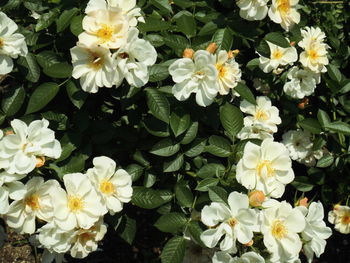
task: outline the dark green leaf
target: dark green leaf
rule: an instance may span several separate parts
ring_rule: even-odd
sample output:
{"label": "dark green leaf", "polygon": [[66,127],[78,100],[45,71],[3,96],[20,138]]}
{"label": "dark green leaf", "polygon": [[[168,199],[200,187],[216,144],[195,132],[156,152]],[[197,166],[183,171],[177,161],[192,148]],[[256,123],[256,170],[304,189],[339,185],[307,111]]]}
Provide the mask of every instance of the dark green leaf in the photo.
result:
{"label": "dark green leaf", "polygon": [[178,152],[180,149],[180,148],[179,144],[174,143],[170,138],[167,138],[160,141],[156,144],[154,145],[150,151],[150,153],[160,156],[167,157],[171,156]]}
{"label": "dark green leaf", "polygon": [[170,201],[166,196],[162,196],[163,192],[162,190],[156,190],[149,188],[142,187],[136,186],[138,187],[133,187],[133,190],[132,203],[139,207],[147,209],[153,209],[158,207]]}
{"label": "dark green leaf", "polygon": [[176,137],[177,137],[186,131],[190,124],[190,115],[188,114],[186,114],[182,111],[176,111],[172,113],[170,117],[170,126],[175,136]]}
{"label": "dark green leaf", "polygon": [[231,147],[229,141],[222,137],[216,136],[217,135],[212,135],[209,139],[209,145],[205,147],[205,150],[210,153],[216,156],[221,157],[228,157],[231,153]]}
{"label": "dark green leaf", "polygon": [[73,104],[75,106],[79,109],[83,106],[88,96],[88,93],[84,92],[77,84],[75,81],[69,80],[66,84],[66,89],[68,96],[70,100]]}
{"label": "dark green leaf", "polygon": [[266,35],[264,39],[267,41],[271,42],[271,43],[281,47],[283,48],[287,48],[290,47],[290,44],[288,40],[284,37],[282,33],[278,32],[271,32]]}
{"label": "dark green leaf", "polygon": [[17,59],[17,63],[20,65],[19,70],[24,74],[26,79],[34,83],[38,81],[40,77],[40,68],[37,63],[36,60],[35,56],[32,53],[28,53],[26,57],[20,57]]}
{"label": "dark green leaf", "polygon": [[318,134],[322,131],[321,127],[319,123],[316,119],[308,118],[306,118],[298,123],[303,129],[309,131],[314,134]]}
{"label": "dark green leaf", "polygon": [[244,84],[242,83],[238,83],[238,85],[234,88],[237,93],[239,93],[242,98],[255,105],[256,103],[255,97],[254,96],[250,89]]}
{"label": "dark green leaf", "polygon": [[71,77],[72,72],[73,68],[72,65],[66,62],[61,62],[63,63],[59,63],[53,64],[48,67],[43,69],[43,71],[47,76],[55,78],[67,78]]}
{"label": "dark green leaf", "polygon": [[188,129],[184,135],[183,139],[181,140],[181,144],[188,144],[193,141],[196,137],[198,130],[198,122],[195,122],[191,123]]}
{"label": "dark green leaf", "polygon": [[155,89],[148,88],[144,90],[146,90],[147,98],[147,104],[152,114],[157,118],[167,123],[169,123],[170,110],[170,106],[168,101],[164,94],[163,94]]}
{"label": "dark green leaf", "polygon": [[186,225],[187,219],[183,214],[175,212],[174,212],[167,214],[163,215],[155,222],[154,226],[157,227],[160,231],[170,233],[175,233],[182,230],[181,229]]}
{"label": "dark green leaf", "polygon": [[182,166],[184,162],[184,158],[183,154],[179,154],[177,155],[172,157],[166,161],[164,162],[163,167],[163,171],[166,172],[171,172],[178,171]]}
{"label": "dark green leaf", "polygon": [[226,190],[218,186],[213,186],[209,187],[209,196],[210,200],[214,202],[218,202],[222,203],[227,204],[228,196],[228,194]]}
{"label": "dark green leaf", "polygon": [[335,132],[350,136],[350,125],[346,123],[340,121],[336,121],[336,122],[329,123],[324,126],[326,130],[328,130],[332,132]]}
{"label": "dark green leaf", "polygon": [[27,114],[33,113],[38,111],[43,108],[55,97],[59,90],[59,86],[55,83],[49,82],[42,84],[35,89],[30,98],[27,106],[26,113]]}
{"label": "dark green leaf", "polygon": [[161,262],[164,263],[181,263],[183,260],[185,253],[186,244],[186,240],[181,236],[175,236],[168,241],[164,247],[160,257],[161,257]]}
{"label": "dark green leaf", "polygon": [[232,136],[233,140],[238,133],[243,127],[243,115],[241,111],[236,107],[228,103],[226,103],[226,104],[220,107],[220,117],[221,123],[226,131]]}
{"label": "dark green leaf", "polygon": [[212,42],[216,43],[218,47],[218,50],[224,50],[229,51],[231,48],[233,40],[232,35],[227,27],[223,29],[220,29],[216,31],[214,35],[213,34]]}
{"label": "dark green leaf", "polygon": [[78,13],[79,9],[77,8],[71,8],[73,9],[63,11],[59,18],[56,21],[57,27],[57,31],[58,33],[63,31],[70,25],[71,21],[76,14]]}
{"label": "dark green leaf", "polygon": [[209,187],[214,186],[215,186],[219,183],[219,179],[215,178],[208,178],[204,179],[198,183],[197,188],[196,186],[195,190],[200,191],[204,191],[204,192],[209,190]]}
{"label": "dark green leaf", "polygon": [[190,208],[192,206],[193,200],[193,195],[191,190],[189,186],[183,181],[179,182],[175,185],[175,194],[176,198],[181,206]]}
{"label": "dark green leaf", "polygon": [[24,89],[23,86],[17,86],[15,87],[10,89],[5,93],[3,98],[1,102],[1,106],[2,110],[6,115],[7,116],[12,116],[16,114],[21,107],[25,98],[25,94],[26,94]]}
{"label": "dark green leaf", "polygon": [[195,36],[196,32],[196,23],[192,13],[184,10],[179,12],[174,16],[174,19],[179,30],[183,33],[189,38]]}

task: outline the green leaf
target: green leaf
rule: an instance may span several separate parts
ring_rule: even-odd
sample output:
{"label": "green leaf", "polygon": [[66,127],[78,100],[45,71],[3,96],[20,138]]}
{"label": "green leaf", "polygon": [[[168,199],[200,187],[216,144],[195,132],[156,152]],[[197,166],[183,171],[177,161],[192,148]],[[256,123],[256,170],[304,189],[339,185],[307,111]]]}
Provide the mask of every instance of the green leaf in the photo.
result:
{"label": "green leaf", "polygon": [[48,166],[57,172],[58,176],[61,178],[66,174],[70,173],[74,173],[81,172],[85,167],[85,162],[88,157],[86,155],[79,153],[61,162],[52,163]]}
{"label": "green leaf", "polygon": [[167,139],[164,139],[155,144],[150,151],[150,153],[160,156],[167,157],[171,156],[178,152],[180,149],[180,148],[179,144],[174,143],[170,138],[165,138]]}
{"label": "green leaf", "polygon": [[350,90],[350,81],[348,81],[339,91],[339,93],[344,94],[349,92]]}
{"label": "green leaf", "polygon": [[88,96],[88,93],[84,92],[80,87],[79,88],[76,82],[72,80],[69,80],[65,85],[68,96],[73,105],[75,106],[79,109],[83,106]]}
{"label": "green leaf", "polygon": [[332,122],[327,124],[324,126],[326,130],[333,132],[342,133],[340,134],[348,135],[349,137],[350,133],[350,125],[346,123],[339,121],[335,121],[337,122]]}
{"label": "green leaf", "polygon": [[334,157],[331,155],[329,154],[324,156],[319,160],[318,161],[316,167],[321,168],[325,168],[331,166],[334,161]]}
{"label": "green leaf", "polygon": [[322,127],[323,127],[329,123],[331,122],[331,120],[328,114],[323,110],[319,109],[317,114],[317,118]]}
{"label": "green leaf", "polygon": [[168,241],[164,247],[160,257],[161,257],[161,262],[164,263],[182,263],[185,254],[186,244],[186,240],[181,236],[175,236]]}
{"label": "green leaf", "polygon": [[151,134],[158,137],[166,137],[170,136],[169,127],[166,123],[157,119],[152,116],[151,117],[151,118],[146,119],[144,122],[144,126],[147,131]]}
{"label": "green leaf", "polygon": [[154,189],[137,186],[133,187],[132,203],[139,207],[146,209],[153,209],[158,207],[170,201],[168,197],[164,195],[164,190],[154,190]]}
{"label": "green leaf", "polygon": [[59,86],[55,83],[49,82],[42,84],[35,89],[30,98],[27,106],[26,113],[24,114],[28,114],[36,112],[42,109],[43,108],[55,97],[59,90]]}
{"label": "green leaf", "polygon": [[155,222],[154,226],[160,230],[160,231],[168,233],[175,233],[181,231],[181,230],[185,225],[187,221],[187,219],[184,214],[174,212],[171,213],[163,215]]}
{"label": "green leaf", "polygon": [[131,218],[126,215],[124,215],[119,225],[118,226],[118,232],[119,236],[129,244],[131,245],[132,244],[136,234],[136,220]]}
{"label": "green leaf", "polygon": [[228,157],[231,153],[231,147],[229,141],[226,139],[225,138],[214,135],[212,135],[209,139],[209,145],[205,147],[205,150],[210,153],[216,156],[221,157]]}
{"label": "green leaf", "polygon": [[182,57],[183,52],[186,48],[190,47],[190,44],[188,40],[184,37],[179,35],[172,34],[168,34],[164,36],[164,40],[165,44],[166,45],[172,49],[178,57]]}
{"label": "green leaf", "polygon": [[242,83],[238,83],[238,85],[233,89],[238,93],[239,93],[241,97],[249,102],[254,105],[256,105],[256,101],[254,96],[250,89],[244,84]]}
{"label": "green leaf", "polygon": [[44,69],[51,66],[51,65],[56,64],[62,62],[62,59],[55,53],[53,51],[45,50],[36,55],[36,58],[40,66]]}
{"label": "green leaf", "polygon": [[291,46],[288,40],[284,37],[282,33],[278,32],[273,32],[269,33],[263,38],[267,41],[271,42],[271,43],[281,47],[283,48],[287,48]]}
{"label": "green leaf", "polygon": [[50,10],[48,13],[42,14],[38,20],[38,21],[35,28],[36,32],[40,31],[47,28],[48,27],[54,22],[56,18],[59,14],[59,10],[57,8]]}
{"label": "green leaf", "polygon": [[7,116],[12,116],[16,114],[20,109],[24,101],[25,97],[25,89],[21,86],[16,86],[16,87],[9,89],[6,93],[5,91],[4,96],[1,102],[1,106],[2,110],[6,115]]}
{"label": "green leaf", "polygon": [[197,138],[190,144],[189,143],[188,148],[190,149],[186,150],[185,155],[189,157],[193,157],[197,156],[203,152],[205,148],[206,142],[206,140],[205,139],[201,139]]}
{"label": "green leaf", "polygon": [[72,72],[73,68],[72,65],[66,62],[62,62],[60,63],[52,64],[52,65],[48,67],[43,69],[43,71],[47,76],[55,78],[67,78],[71,77]]}
{"label": "green leaf", "polygon": [[203,232],[204,232],[202,228],[200,226],[198,222],[194,221],[190,221],[188,225],[188,229],[192,239],[197,243],[202,246],[205,247],[205,246],[202,241],[200,237]]}
{"label": "green leaf", "polygon": [[233,40],[232,35],[227,27],[223,29],[221,29],[217,30],[213,36],[212,41],[216,43],[218,47],[218,50],[224,50],[229,51],[231,48]]}
{"label": "green leaf", "polygon": [[138,26],[141,32],[158,31],[164,31],[169,29],[170,27],[170,23],[166,21],[155,18],[147,17],[145,19],[145,23],[140,23]]}
{"label": "green leaf", "polygon": [[198,122],[195,122],[191,123],[188,129],[184,135],[184,136],[180,143],[183,144],[188,144],[192,142],[196,137],[198,130]]}
{"label": "green leaf", "polygon": [[328,74],[332,80],[336,81],[336,82],[340,83],[342,79],[342,74],[337,67],[331,64],[330,63],[327,67],[328,71],[327,69]]}
{"label": "green leaf", "polygon": [[156,7],[162,10],[164,10],[168,13],[171,13],[172,11],[171,5],[170,4],[168,0],[150,0],[150,3]]}
{"label": "green leaf", "polygon": [[178,12],[173,18],[176,22],[176,24],[179,30],[183,33],[189,38],[195,36],[196,32],[196,22],[193,16],[193,14],[185,10]]}
{"label": "green leaf", "polygon": [[175,136],[176,137],[177,137],[186,131],[190,124],[190,115],[185,113],[184,111],[176,111],[172,113],[170,117],[170,126]]}
{"label": "green leaf", "polygon": [[316,119],[308,118],[306,118],[298,123],[303,129],[309,131],[314,134],[318,134],[322,131],[321,127],[319,123]]}
{"label": "green leaf", "polygon": [[192,207],[193,200],[194,198],[191,190],[189,186],[186,183],[188,182],[182,181],[180,182],[178,182],[175,186],[175,194],[176,198],[181,206],[184,207],[188,207],[188,208]]}
{"label": "green leaf", "polygon": [[39,81],[40,75],[40,68],[37,63],[36,60],[35,55],[31,54],[33,53],[28,53],[26,57],[20,57],[17,59],[17,63],[20,65],[19,70],[24,74],[26,79],[29,81],[34,82],[34,83]]}
{"label": "green leaf", "polygon": [[206,164],[200,168],[201,169],[197,172],[197,176],[201,178],[208,178],[213,177],[215,176],[219,178],[223,176],[225,172],[225,168],[222,164],[212,163],[208,163],[210,164]]}
{"label": "green leaf", "polygon": [[204,179],[198,183],[197,187],[194,189],[198,191],[202,191],[204,192],[209,190],[209,187],[215,186],[219,183],[219,179],[215,178],[208,178]]}
{"label": "green leaf", "polygon": [[183,154],[179,154],[177,155],[172,157],[166,161],[164,162],[163,167],[163,171],[166,172],[174,172],[179,170],[182,166],[184,162],[184,158]]}
{"label": "green leaf", "polygon": [[265,57],[270,58],[271,53],[268,43],[264,40],[262,40],[259,44],[257,48],[256,49],[256,50],[260,55]]}
{"label": "green leaf", "polygon": [[82,24],[83,16],[81,15],[79,15],[72,18],[70,26],[70,31],[76,36],[77,36],[83,32]]}
{"label": "green leaf", "polygon": [[156,82],[164,80],[169,76],[168,66],[161,65],[157,64],[155,64],[149,68],[149,82]]}
{"label": "green leaf", "polygon": [[221,187],[217,186],[212,186],[210,187],[209,188],[209,196],[210,200],[214,202],[218,202],[222,203],[227,204],[228,196],[228,194],[226,190]]}
{"label": "green leaf", "polygon": [[305,176],[298,176],[294,178],[296,179],[290,184],[295,187],[298,191],[307,192],[312,190],[314,186],[309,182],[309,178]]}
{"label": "green leaf", "polygon": [[163,94],[155,89],[148,88],[146,89],[145,89],[147,97],[147,104],[153,116],[167,123],[169,123],[170,110],[170,106],[168,101],[164,94]]}
{"label": "green leaf", "polygon": [[63,31],[70,25],[71,21],[76,14],[78,13],[79,9],[77,8],[71,8],[73,9],[63,11],[59,18],[56,20],[57,30],[58,33]]}
{"label": "green leaf", "polygon": [[225,130],[231,135],[233,139],[243,127],[243,115],[241,111],[236,107],[228,103],[226,103],[226,104],[220,107],[220,117],[221,123]]}
{"label": "green leaf", "polygon": [[131,164],[129,165],[128,165],[126,169],[125,169],[131,177],[132,178],[132,182],[134,182],[136,181],[142,176],[144,169],[143,167],[137,164]]}

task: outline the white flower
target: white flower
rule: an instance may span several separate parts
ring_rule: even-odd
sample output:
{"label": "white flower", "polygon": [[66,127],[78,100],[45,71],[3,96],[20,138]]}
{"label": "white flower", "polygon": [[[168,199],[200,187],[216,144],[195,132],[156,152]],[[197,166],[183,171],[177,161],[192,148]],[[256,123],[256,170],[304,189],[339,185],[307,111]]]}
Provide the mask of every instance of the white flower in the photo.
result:
{"label": "white flower", "polygon": [[213,255],[212,263],[265,263],[265,262],[264,258],[255,252],[249,252],[245,253],[240,257],[235,256],[237,257],[232,258],[231,255],[225,252],[223,252],[219,251],[221,252],[216,252],[214,256]]}
{"label": "white flower", "polygon": [[237,163],[236,177],[237,181],[249,190],[254,189],[263,191],[267,195],[278,198],[282,196],[285,189],[285,185],[293,181],[294,177],[294,173],[291,166],[291,161],[288,150],[283,144],[271,140],[273,139],[265,139],[260,146],[257,145],[250,142],[247,143],[244,149],[244,153],[242,159]]}
{"label": "white flower", "polygon": [[350,232],[350,207],[347,206],[335,205],[332,211],[329,212],[328,216],[328,220],[331,224],[335,224],[334,228],[339,232],[343,234],[349,234]]}
{"label": "white flower", "polygon": [[98,92],[99,88],[104,87],[111,88],[116,81],[121,78],[120,73],[115,68],[114,61],[111,56],[110,50],[105,48],[96,46],[92,47],[87,47],[81,44],[70,49],[72,59],[73,69],[72,76],[76,79],[80,79],[80,83],[83,90],[90,93],[94,93]]}
{"label": "white flower", "polygon": [[298,4],[299,0],[272,0],[272,4],[269,10],[268,14],[271,20],[276,23],[281,24],[282,28],[288,31],[292,28],[294,24],[298,24],[300,21],[300,13],[297,12],[296,5]]}
{"label": "white flower", "polygon": [[332,234],[332,230],[327,226],[323,220],[324,216],[324,211],[322,203],[318,202],[314,202],[310,204],[308,209],[302,206],[298,206],[298,207],[305,217],[306,221],[306,226],[302,234],[302,238],[307,243],[303,246],[305,255],[307,256],[309,263],[313,262],[314,253],[318,258],[323,253],[325,249],[326,243],[325,239],[328,239]]}
{"label": "white flower", "polygon": [[[119,70],[126,79],[130,85],[137,87],[141,87],[148,83],[149,77],[149,72],[148,67],[154,65],[156,61],[157,57],[157,53],[154,47],[147,41],[143,39],[139,39],[138,36],[139,32],[136,28],[132,28],[128,34],[127,44],[118,50],[115,54]],[[120,85],[122,79],[117,79],[116,86]]]}
{"label": "white flower", "polygon": [[41,263],[53,263],[51,262],[60,263],[67,262],[64,257],[64,254],[62,254],[54,252],[50,252],[46,249],[44,249],[42,256]]}
{"label": "white flower", "polygon": [[262,20],[266,17],[268,10],[267,4],[269,0],[238,0],[237,3],[240,9],[240,13],[239,13],[242,18],[252,21],[257,20]]}
{"label": "white flower", "polygon": [[103,157],[97,157],[93,159],[94,168],[92,168],[87,171],[87,175],[91,181],[94,186],[96,190],[101,196],[107,208],[112,215],[117,212],[121,211],[123,207],[123,203],[130,202],[133,191],[131,186],[132,182],[131,177],[125,170],[121,169],[116,170],[116,163],[111,159],[107,157],[101,156]]}
{"label": "white flower", "polygon": [[173,80],[176,84],[173,86],[172,91],[175,97],[180,101],[187,100],[192,93],[196,93],[196,102],[201,106],[207,106],[211,104],[216,96],[219,89],[217,81],[218,72],[215,66],[215,57],[207,51],[201,50],[195,52],[193,59],[187,58],[180,58],[170,65],[169,70]]}
{"label": "white flower", "polygon": [[104,221],[100,219],[95,225],[88,229],[78,229],[73,235],[72,241],[73,245],[72,245],[70,253],[72,257],[78,258],[82,258],[86,257],[89,253],[94,251],[97,249],[98,245],[98,241],[102,240],[107,231],[107,227],[106,226],[103,222]]}
{"label": "white flower", "polygon": [[17,31],[18,27],[15,22],[8,17],[4,12],[0,12],[0,75],[8,74],[12,71],[13,67],[13,63],[12,58],[16,59],[19,56],[26,56],[28,52],[27,46],[25,42],[25,37],[19,33],[14,33]]}
{"label": "white flower", "polygon": [[[0,175],[0,214],[5,214],[8,212],[9,208],[9,197],[13,200],[18,200],[22,199],[26,192],[25,185],[24,187],[23,183],[15,180],[9,180],[7,179],[12,177],[16,177],[5,172],[1,172]],[[21,179],[21,176],[17,177]]]}
{"label": "white flower", "polygon": [[237,86],[238,82],[241,80],[241,76],[242,74],[238,64],[234,59],[235,58],[229,58],[229,55],[227,51],[222,50],[221,49],[216,56],[216,66],[218,73],[219,93],[222,95],[226,95],[229,93],[230,89],[232,89]]}
{"label": "white flower", "polygon": [[245,100],[241,101],[240,108],[242,112],[252,115],[253,116],[248,116],[244,118],[244,126],[254,126],[258,125],[258,127],[267,131],[273,133],[277,132],[277,125],[281,123],[281,119],[279,116],[279,110],[274,106],[272,106],[271,101],[268,97],[260,96],[256,98],[256,105],[253,104]]}
{"label": "white flower", "polygon": [[109,49],[118,49],[126,43],[127,33],[129,29],[129,25],[127,17],[122,13],[121,9],[117,8],[111,9],[100,9],[89,12],[84,18],[82,24],[83,28],[85,31],[79,35],[79,42],[83,44],[88,47],[97,45]]}
{"label": "white flower", "polygon": [[315,151],[311,150],[310,150],[308,154],[304,159],[299,160],[297,161],[309,167],[311,167],[315,165],[317,160],[321,159],[324,155],[324,152],[326,152],[322,149],[320,149]]}
{"label": "white flower", "polygon": [[37,166],[37,158],[45,156],[56,159],[60,157],[62,150],[59,141],[55,139],[54,131],[48,128],[49,122],[44,119],[31,122],[28,127],[22,120],[14,119],[11,123],[14,133],[5,136],[0,142],[0,157],[4,158],[9,160],[9,167],[5,170],[11,174],[26,174],[32,171]]}
{"label": "white flower", "polygon": [[63,254],[70,250],[72,244],[72,240],[74,232],[73,230],[69,231],[63,231],[56,226],[53,222],[51,222],[46,224],[39,229],[38,230],[38,235],[36,235],[37,240],[39,241],[42,246],[48,250],[48,252],[53,253]]}
{"label": "white flower", "polygon": [[292,160],[297,160],[299,161],[305,158],[306,158],[313,146],[313,144],[310,139],[311,135],[310,132],[306,131],[298,130],[291,130],[285,133],[284,133],[282,137],[283,139],[282,143],[286,146],[289,151],[289,156],[290,156]]}
{"label": "white flower", "polygon": [[313,28],[315,27],[306,27],[303,29],[301,29],[301,34],[303,38],[298,44],[301,47],[305,49],[309,46],[314,43],[323,43],[326,36],[324,32],[323,33],[319,27]]}
{"label": "white flower", "polygon": [[323,73],[327,71],[327,69],[325,66],[329,64],[329,61],[327,57],[328,51],[327,53],[327,48],[329,48],[328,44],[313,41],[309,41],[312,42],[304,48],[305,52],[304,50],[300,55],[300,61],[304,67],[316,73]]}
{"label": "white flower", "polygon": [[287,76],[290,81],[286,82],[283,88],[285,93],[293,98],[302,99],[306,96],[313,94],[316,87],[316,85],[320,83],[320,75],[313,72],[309,70],[301,69],[295,66],[295,67],[291,68],[289,71]]}
{"label": "white flower", "polygon": [[57,226],[63,230],[68,231],[78,227],[87,229],[93,226],[94,223],[107,212],[107,210],[95,189],[86,175],[80,173],[64,174],[63,180],[67,193],[61,188],[56,188],[53,194],[56,197],[53,199],[54,213],[54,221]]}
{"label": "white flower", "polygon": [[105,10],[109,9],[113,10],[114,9],[121,9],[122,12],[127,18],[130,26],[134,27],[137,25],[138,21],[141,22],[145,22],[141,14],[141,9],[137,7],[136,6],[136,0],[107,0],[107,2],[104,0],[90,0],[85,10],[85,13],[89,14],[91,12],[100,9],[105,9]]}
{"label": "white flower", "polygon": [[203,208],[201,215],[201,219],[204,224],[212,228],[205,231],[201,234],[201,239],[208,248],[214,248],[223,235],[225,237],[220,243],[220,248],[221,250],[235,253],[237,251],[236,244],[236,238],[240,243],[245,244],[251,241],[253,237],[253,231],[258,231],[257,218],[257,214],[255,210],[249,208],[249,201],[248,196],[237,192],[232,192],[228,198],[228,206],[223,203],[213,202],[209,207],[208,205]]}
{"label": "white flower", "polygon": [[241,131],[237,134],[237,138],[241,139],[239,140],[252,139],[258,139],[263,140],[269,138],[273,138],[271,131],[263,129],[265,128],[258,124],[254,124],[256,125],[247,126],[243,127]]}
{"label": "white flower", "polygon": [[17,200],[11,203],[11,204],[5,218],[7,223],[9,227],[16,229],[18,232],[23,233],[33,234],[36,230],[35,221],[36,217],[47,222],[51,220],[53,216],[52,196],[51,194],[53,190],[59,187],[59,183],[55,180],[49,180],[45,182],[42,177],[34,177],[28,181],[25,186],[25,194],[21,200]]}
{"label": "white flower", "polygon": [[262,220],[261,231],[264,236],[263,243],[272,255],[272,262],[282,262],[297,258],[302,247],[302,243],[298,234],[304,230],[306,225],[304,215],[296,208],[292,208],[292,206],[284,201],[277,203],[273,206],[262,211]]}
{"label": "white flower", "polygon": [[263,72],[268,73],[276,69],[280,66],[284,66],[290,64],[290,65],[297,61],[298,59],[298,55],[295,47],[282,48],[268,41],[266,41],[270,49],[270,58],[265,57],[260,55],[259,62],[259,66]]}

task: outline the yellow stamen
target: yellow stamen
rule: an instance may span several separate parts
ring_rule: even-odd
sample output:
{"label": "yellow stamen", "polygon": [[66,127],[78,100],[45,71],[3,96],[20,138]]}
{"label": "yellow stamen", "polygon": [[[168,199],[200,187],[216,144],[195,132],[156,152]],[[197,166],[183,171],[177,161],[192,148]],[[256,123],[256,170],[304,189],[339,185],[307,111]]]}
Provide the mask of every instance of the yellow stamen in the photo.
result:
{"label": "yellow stamen", "polygon": [[112,38],[114,31],[113,27],[109,26],[105,24],[102,24],[100,29],[96,32],[96,36],[100,39],[99,43],[104,43],[110,41]]}
{"label": "yellow stamen", "polygon": [[26,197],[24,201],[27,206],[28,206],[33,210],[38,210],[40,207],[39,200],[39,196],[36,194],[34,194],[28,197]]}
{"label": "yellow stamen", "polygon": [[40,168],[40,167],[44,166],[45,162],[45,157],[43,156],[39,156],[37,157],[36,158],[36,168]]}
{"label": "yellow stamen", "polygon": [[0,47],[1,49],[4,45],[4,41],[1,37],[0,39]]}
{"label": "yellow stamen", "polygon": [[283,54],[279,49],[275,50],[271,55],[271,59],[277,59],[277,60],[282,58]]}
{"label": "yellow stamen", "polygon": [[265,167],[267,171],[267,176],[270,177],[274,176],[275,174],[275,170],[272,166],[272,165],[271,161],[265,160],[261,161],[260,161],[256,167],[256,171],[258,175],[259,176],[261,177],[262,176],[262,172]]}
{"label": "yellow stamen", "polygon": [[84,205],[83,200],[78,196],[69,196],[68,199],[68,206],[71,211],[71,212],[75,213],[83,209]]}
{"label": "yellow stamen", "polygon": [[256,116],[254,116],[256,120],[265,121],[269,119],[268,115],[262,110],[258,110],[255,115]]}
{"label": "yellow stamen", "polygon": [[103,56],[99,54],[94,52],[90,52],[90,61],[89,66],[95,70],[99,70],[103,66],[104,62]]}
{"label": "yellow stamen", "polygon": [[275,220],[272,224],[271,230],[272,234],[275,238],[280,240],[281,239],[286,237],[288,233],[288,231],[286,227],[282,221],[280,220]]}
{"label": "yellow stamen", "polygon": [[278,3],[278,7],[277,7],[279,11],[282,15],[283,16],[287,14],[290,10],[291,9],[290,2],[289,0],[279,0]]}
{"label": "yellow stamen", "polygon": [[319,56],[317,52],[318,51],[313,50],[309,50],[307,53],[308,57],[312,60],[316,60]]}
{"label": "yellow stamen", "polygon": [[219,75],[218,73],[219,78],[224,78],[227,72],[227,67],[226,67],[222,64],[216,64],[216,68],[217,68]]}
{"label": "yellow stamen", "polygon": [[342,224],[350,224],[350,214],[346,213],[341,217],[341,220]]}
{"label": "yellow stamen", "polygon": [[235,218],[231,218],[228,220],[228,223],[233,229],[235,226],[238,222]]}
{"label": "yellow stamen", "polygon": [[105,194],[110,195],[114,193],[115,192],[115,188],[113,184],[109,181],[106,180],[101,182],[99,187],[101,192]]}

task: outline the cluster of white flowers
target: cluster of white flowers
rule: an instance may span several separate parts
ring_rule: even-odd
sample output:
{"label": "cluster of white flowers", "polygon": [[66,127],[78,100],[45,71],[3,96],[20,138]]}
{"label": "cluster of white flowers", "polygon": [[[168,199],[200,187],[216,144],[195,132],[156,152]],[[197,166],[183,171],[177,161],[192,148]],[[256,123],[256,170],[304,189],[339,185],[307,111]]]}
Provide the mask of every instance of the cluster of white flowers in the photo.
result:
{"label": "cluster of white flowers", "polygon": [[[302,249],[308,259],[308,262],[312,262],[315,254],[318,258],[323,253],[326,245],[326,240],[332,233],[331,229],[323,222],[324,214],[323,205],[319,202],[314,202],[305,206],[298,206],[294,208],[285,201],[279,201],[267,198],[261,191],[255,190],[248,195],[236,192],[231,192],[226,203],[212,202],[209,206],[205,206],[202,211],[201,218],[202,222],[209,228],[201,234],[201,238],[204,244],[210,248],[214,248],[220,242],[220,251],[216,252],[212,259],[213,263],[259,262],[264,263],[265,259],[260,255],[253,251],[248,252],[239,257],[232,258],[231,254],[236,254],[238,251],[236,243],[237,241],[244,246],[246,250],[259,240],[254,241],[254,233],[261,233],[263,236],[263,243],[270,254],[266,262],[299,262],[299,254]],[[257,205],[256,199],[260,199]]]}
{"label": "cluster of white flowers", "polygon": [[311,133],[307,131],[297,130],[291,130],[283,134],[282,138],[283,138],[282,142],[287,148],[289,152],[289,155],[291,159],[303,164],[307,166],[313,166],[317,163],[315,162],[324,156],[324,152],[322,149],[317,150],[313,150],[314,145],[311,139]]}
{"label": "cluster of white flowers", "polygon": [[12,71],[13,67],[13,63],[12,59],[16,59],[19,56],[26,56],[28,52],[28,49],[25,41],[25,37],[19,33],[15,33],[18,28],[17,24],[12,20],[4,13],[0,11],[0,75],[8,74]]}
{"label": "cluster of white flowers", "polygon": [[[320,74],[327,71],[326,65],[328,65],[327,50],[329,46],[323,42],[326,37],[320,28],[306,27],[300,31],[303,38],[298,44],[298,46],[304,49],[300,54],[299,61],[302,67],[298,66],[294,66],[289,69],[287,76],[288,81],[285,83],[283,88],[285,93],[293,98],[302,99],[306,96],[313,94],[316,87],[320,82],[321,78]],[[291,43],[291,47],[283,48],[267,41],[267,43],[270,49],[270,58],[260,55],[259,61],[261,69],[266,73],[273,71],[275,74],[279,74],[283,71],[285,66],[289,65],[291,66],[298,61],[298,55],[297,50],[294,46],[295,43]]]}
{"label": "cluster of white flowers", "polygon": [[120,86],[125,78],[130,85],[136,87],[142,87],[149,81],[149,67],[156,63],[157,53],[153,46],[147,41],[138,37],[139,32],[136,27],[138,22],[144,22],[140,12],[140,8],[136,8],[136,1],[118,0],[90,0],[85,11],[86,15],[83,20],[83,26],[84,32],[79,35],[79,41],[76,46],[71,49],[72,63],[74,67],[72,75],[74,78],[79,79],[83,90],[90,93],[96,93],[102,87]]}
{"label": "cluster of white flowers", "polygon": [[273,0],[269,9],[267,5],[270,0],[238,0],[237,3],[240,9],[240,16],[245,19],[252,21],[257,20],[262,20],[268,15],[272,21],[276,23],[281,25],[284,30],[289,31],[296,24],[300,23],[300,15],[298,11],[297,12],[297,7],[299,0]]}
{"label": "cluster of white flowers", "polygon": [[237,136],[240,140],[247,139],[259,139],[263,140],[269,138],[273,138],[272,134],[277,132],[277,125],[281,123],[281,120],[279,116],[279,111],[276,106],[272,106],[271,101],[268,97],[261,96],[256,98],[256,105],[253,104],[245,100],[242,101],[240,107],[241,111],[247,114],[251,115],[244,118],[244,126]]}
{"label": "cluster of white flowers", "polygon": [[[29,174],[37,167],[41,167],[45,165],[46,158],[59,158],[62,152],[60,144],[55,138],[53,131],[48,128],[49,122],[44,119],[33,121],[27,126],[23,121],[15,120],[11,121],[12,130],[4,134],[0,131],[0,215],[10,227],[19,233],[33,235],[33,239],[37,241],[38,246],[47,249],[44,254],[46,259],[62,259],[64,253],[70,251],[71,256],[78,258],[86,257],[90,252],[97,250],[97,242],[102,240],[107,230],[106,226],[103,222],[103,216],[108,212],[112,215],[122,210],[123,204],[129,202],[132,196],[131,177],[124,169],[116,169],[116,163],[111,159],[105,156],[93,158],[94,167],[88,170],[86,174],[79,173],[67,174],[63,176],[64,189],[57,180],[50,179],[46,181],[43,177]],[[37,229],[37,220],[45,224]],[[20,180],[25,177],[29,178],[24,185]]]}
{"label": "cluster of white flowers", "polygon": [[172,89],[174,95],[179,101],[187,100],[193,92],[196,94],[196,101],[199,106],[207,106],[211,104],[218,93],[221,95],[226,95],[235,87],[241,79],[241,71],[238,64],[235,60],[233,51],[228,52],[223,50],[216,52],[216,44],[212,42],[206,50],[199,50],[195,52],[189,48],[184,51],[184,57],[173,62],[169,67],[169,71],[175,84]]}

